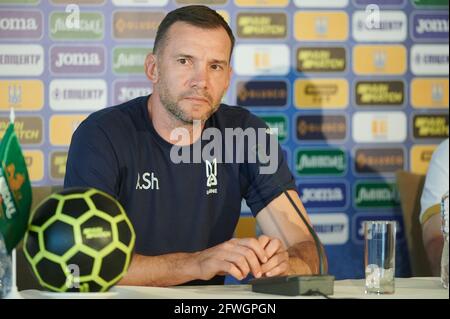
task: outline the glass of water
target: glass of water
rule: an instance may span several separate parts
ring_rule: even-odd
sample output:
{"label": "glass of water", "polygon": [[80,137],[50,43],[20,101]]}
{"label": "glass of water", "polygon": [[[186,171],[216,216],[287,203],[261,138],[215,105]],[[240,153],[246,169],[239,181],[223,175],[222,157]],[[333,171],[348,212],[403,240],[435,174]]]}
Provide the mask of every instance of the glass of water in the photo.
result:
{"label": "glass of water", "polygon": [[395,292],[395,258],[396,236],[396,221],[364,221],[365,256],[364,260],[365,270],[365,290],[366,294],[391,294]]}

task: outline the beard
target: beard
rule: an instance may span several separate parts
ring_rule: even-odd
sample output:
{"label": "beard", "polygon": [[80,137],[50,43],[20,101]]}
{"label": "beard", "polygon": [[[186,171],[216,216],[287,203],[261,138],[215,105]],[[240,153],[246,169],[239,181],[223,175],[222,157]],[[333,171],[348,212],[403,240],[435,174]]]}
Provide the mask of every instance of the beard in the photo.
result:
{"label": "beard", "polygon": [[[159,90],[160,91],[159,95],[161,102],[167,111],[176,119],[180,121],[184,124],[193,124],[194,122],[199,120],[203,122],[207,120],[212,114],[216,112],[220,105],[220,101],[214,101],[213,97],[207,92],[203,90],[199,91],[194,89],[181,94],[177,97],[173,95],[170,91],[169,85],[160,74],[161,80]],[[180,101],[189,96],[196,96],[204,98],[208,100],[208,104],[207,109],[202,115],[198,117],[194,117],[189,111],[184,109],[179,105],[179,101]],[[202,106],[203,109],[207,106]]]}

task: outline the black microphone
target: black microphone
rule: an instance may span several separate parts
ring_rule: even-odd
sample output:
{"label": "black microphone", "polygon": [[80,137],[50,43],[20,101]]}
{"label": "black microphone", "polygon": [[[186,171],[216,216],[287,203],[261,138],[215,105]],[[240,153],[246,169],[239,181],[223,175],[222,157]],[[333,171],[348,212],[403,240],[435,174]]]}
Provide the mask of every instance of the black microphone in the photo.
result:
{"label": "black microphone", "polygon": [[[335,277],[326,273],[324,265],[324,254],[321,243],[314,229],[309,224],[294,201],[285,188],[278,183],[278,187],[282,190],[297,213],[313,238],[318,256],[319,262],[319,274],[313,275],[292,275],[261,278],[256,278],[249,281],[252,286],[252,291],[262,293],[274,294],[291,296],[304,295],[321,295],[325,296],[334,294],[334,283]],[[272,176],[276,178],[276,174]]]}

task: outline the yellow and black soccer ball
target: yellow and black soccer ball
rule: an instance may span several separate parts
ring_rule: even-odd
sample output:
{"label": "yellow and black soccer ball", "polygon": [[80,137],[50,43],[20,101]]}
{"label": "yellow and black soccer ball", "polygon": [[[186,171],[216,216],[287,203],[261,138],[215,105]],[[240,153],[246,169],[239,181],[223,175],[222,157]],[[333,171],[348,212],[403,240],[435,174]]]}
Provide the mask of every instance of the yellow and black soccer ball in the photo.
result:
{"label": "yellow and black soccer ball", "polygon": [[43,288],[51,291],[62,292],[104,292],[108,290],[124,276],[130,264],[135,242],[135,232],[121,204],[108,194],[93,188],[70,188],[51,195],[41,202],[31,215],[29,227],[24,240],[24,253],[36,277]]}

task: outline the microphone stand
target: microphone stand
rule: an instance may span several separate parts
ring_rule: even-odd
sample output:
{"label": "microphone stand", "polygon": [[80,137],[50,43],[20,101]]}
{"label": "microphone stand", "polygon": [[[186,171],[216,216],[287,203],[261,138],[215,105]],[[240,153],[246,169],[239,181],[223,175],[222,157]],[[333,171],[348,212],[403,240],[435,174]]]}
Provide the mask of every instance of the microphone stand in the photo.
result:
{"label": "microphone stand", "polygon": [[292,296],[303,295],[307,296],[314,295],[321,295],[325,296],[334,294],[334,276],[325,273],[323,252],[319,238],[314,230],[305,219],[300,210],[287,191],[283,188],[283,192],[287,197],[289,201],[303,221],[314,240],[319,260],[319,275],[293,275],[273,277],[261,278],[251,280],[252,290],[254,292]]}

